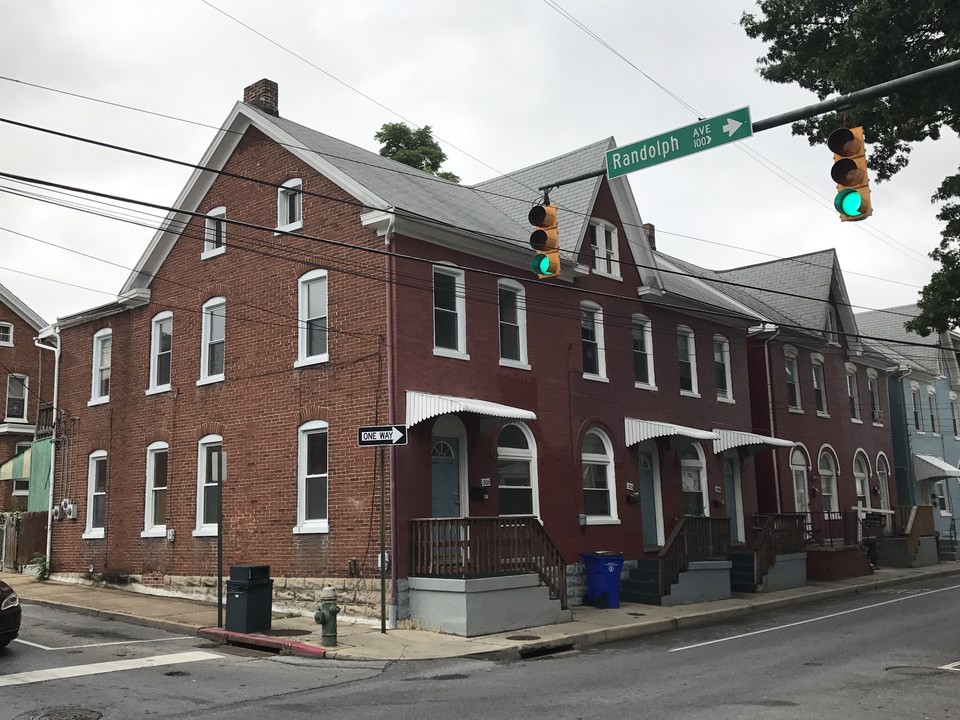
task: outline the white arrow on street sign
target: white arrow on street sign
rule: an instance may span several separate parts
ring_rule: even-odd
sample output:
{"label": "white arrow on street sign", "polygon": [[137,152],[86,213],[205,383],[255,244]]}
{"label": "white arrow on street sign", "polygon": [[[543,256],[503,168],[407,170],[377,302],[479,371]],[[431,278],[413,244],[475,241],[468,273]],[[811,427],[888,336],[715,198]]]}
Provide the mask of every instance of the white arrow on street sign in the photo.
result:
{"label": "white arrow on street sign", "polygon": [[727,118],[726,124],[721,128],[726,132],[728,136],[732,137],[735,132],[744,124],[732,118]]}
{"label": "white arrow on street sign", "polygon": [[407,425],[389,425],[387,426],[370,426],[358,428],[358,445],[362,447],[367,446],[392,445],[403,445],[407,444]]}

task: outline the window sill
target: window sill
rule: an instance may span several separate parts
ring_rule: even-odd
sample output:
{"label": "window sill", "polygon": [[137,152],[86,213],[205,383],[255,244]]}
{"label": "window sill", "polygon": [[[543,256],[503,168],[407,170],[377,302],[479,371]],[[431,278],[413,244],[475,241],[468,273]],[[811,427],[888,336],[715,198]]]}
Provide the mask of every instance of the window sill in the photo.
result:
{"label": "window sill", "polygon": [[858,418],[851,418],[851,422],[854,423],[859,424],[863,424],[863,423],[862,419]]}
{"label": "window sill", "polygon": [[684,390],[680,389],[680,395],[684,397],[701,398],[700,393],[696,391]]}
{"label": "window sill", "polygon": [[317,365],[321,365],[329,362],[329,353],[324,354],[307,358],[301,358],[294,362],[293,367],[298,368],[308,367]]}
{"label": "window sill", "polygon": [[27,421],[25,417],[5,417],[3,420],[4,423],[26,423]]}
{"label": "window sill", "polygon": [[10,342],[0,342],[0,347],[14,347],[14,343]]}
{"label": "window sill", "polygon": [[941,518],[942,517],[952,517],[952,512],[943,510],[939,510]]}
{"label": "window sill", "polygon": [[208,250],[204,250],[201,254],[201,260],[206,260],[218,256],[225,254],[225,245],[220,246],[220,247]]}
{"label": "window sill", "polygon": [[166,530],[165,525],[164,527],[154,528],[147,530],[141,532],[140,537],[143,538],[166,538]]}
{"label": "window sill", "polygon": [[216,537],[218,534],[218,529],[215,525],[213,526],[203,526],[199,528],[192,531],[192,537]]}
{"label": "window sill", "polygon": [[[884,423],[875,421],[871,424],[875,427],[879,427],[877,428],[883,427],[883,424]],[[956,439],[960,440],[960,436]]]}
{"label": "window sill", "polygon": [[87,406],[90,407],[104,404],[108,403],[110,399],[108,394],[108,396],[103,396],[98,398],[94,398],[87,402]]}
{"label": "window sill", "polygon": [[623,278],[619,275],[610,273],[594,268],[591,269],[594,275],[622,282]]}
{"label": "window sill", "polygon": [[635,388],[650,391],[658,391],[658,387],[653,384],[649,384],[645,383],[635,382]]}
{"label": "window sill", "polygon": [[463,360],[470,360],[470,355],[456,350],[434,347],[433,352],[434,356]]}
{"label": "window sill", "polygon": [[105,536],[105,532],[103,528],[94,529],[88,530],[80,537],[85,540],[92,539],[104,539]]}
{"label": "window sill", "polygon": [[788,412],[798,414],[803,414],[804,412],[802,408],[798,407],[788,407]]}
{"label": "window sill", "polygon": [[325,520],[323,521],[310,521],[294,527],[292,530],[293,534],[297,535],[306,534],[320,534],[329,533],[329,522]]}
{"label": "window sill", "polygon": [[172,391],[172,386],[168,384],[167,385],[159,386],[152,388],[147,389],[145,392],[145,396],[155,395],[164,393]]}
{"label": "window sill", "polygon": [[303,223],[302,218],[301,220],[281,226],[277,227],[274,233],[275,236],[284,233],[299,230],[303,228]]}
{"label": "window sill", "polygon": [[829,413],[821,411],[817,411],[816,415],[819,417],[829,419],[830,417]]}
{"label": "window sill", "polygon": [[620,525],[621,523],[620,518],[591,516],[587,516],[586,521],[587,525]]}
{"label": "window sill", "polygon": [[735,405],[736,403],[735,399],[731,397],[719,396],[718,395],[717,400],[720,403]]}
{"label": "window sill", "polygon": [[601,375],[589,373],[583,373],[583,379],[595,382],[609,383],[610,382],[609,378]]}
{"label": "window sill", "polygon": [[499,362],[500,366],[530,371],[531,367],[528,363],[516,360],[500,358]]}
{"label": "window sill", "polygon": [[197,386],[201,386],[225,382],[225,374],[219,374],[217,375],[209,376],[204,378],[200,378],[196,383]]}
{"label": "window sill", "polygon": [[27,491],[14,491],[10,494],[14,497],[28,497],[29,493],[28,489]]}

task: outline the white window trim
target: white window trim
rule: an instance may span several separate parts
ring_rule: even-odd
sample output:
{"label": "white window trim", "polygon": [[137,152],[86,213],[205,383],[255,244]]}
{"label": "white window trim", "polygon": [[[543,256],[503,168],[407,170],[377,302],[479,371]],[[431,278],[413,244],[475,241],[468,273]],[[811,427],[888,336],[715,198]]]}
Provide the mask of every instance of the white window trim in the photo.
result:
{"label": "white window trim", "polygon": [[910,383],[911,396],[911,400],[913,407],[914,416],[909,419],[909,427],[917,434],[925,434],[926,425],[924,416],[923,399],[919,383],[915,381]]}
{"label": "white window trim", "polygon": [[20,378],[23,382],[23,392],[24,390],[23,405],[24,408],[22,416],[4,416],[4,422],[10,422],[23,423],[27,421],[27,417],[29,413],[29,376],[21,373],[8,373],[6,381],[4,399],[4,415],[6,412],[9,401],[10,378]]}
{"label": "white window trim", "polygon": [[168,466],[167,489],[169,494],[170,479],[169,474],[169,447],[167,442],[159,441],[150,444],[147,448],[146,461],[146,471],[144,517],[144,529],[141,533],[142,538],[166,537],[166,525],[153,525],[154,497],[153,479],[154,471],[154,459],[157,453],[161,451],[166,452],[168,457]]}
{"label": "white window trim", "polygon": [[[827,399],[826,384],[826,375],[824,365],[824,356],[818,353],[811,353],[811,368],[814,396],[814,407],[818,417],[829,418],[829,404]],[[820,369],[820,387],[823,400],[823,411],[816,407],[817,371],[818,366]]]}
{"label": "white window trim", "polygon": [[[437,356],[465,360],[469,360],[470,356],[466,351],[466,313],[465,290],[465,274],[463,270],[454,266],[446,265],[433,265],[431,278],[433,285],[433,290],[431,296],[431,309],[433,316],[433,354]],[[436,297],[435,278],[438,273],[453,277],[455,282],[455,297],[457,320],[457,349],[438,347],[436,343],[436,324],[435,320],[436,306]]]}
{"label": "white window trim", "polygon": [[500,350],[499,364],[503,366],[526,370],[532,369],[529,363],[527,344],[526,305],[525,289],[522,284],[508,279],[500,279],[498,283],[498,340],[500,335],[499,328],[502,321],[499,315],[499,292],[504,289],[515,293],[517,306],[517,323],[519,339],[518,343],[520,359],[504,358],[502,352],[502,346]]}
{"label": "white window trim", "polygon": [[[941,436],[940,427],[939,409],[937,405],[937,393],[934,386],[927,386],[927,416],[931,423],[931,432],[933,436],[937,437]],[[930,414],[931,408],[933,412]]]}
{"label": "white window trim", "polygon": [[6,322],[0,322],[0,328],[7,328],[9,331],[9,340],[0,340],[0,347],[14,347],[14,328],[13,324]]}
{"label": "white window trim", "polygon": [[209,334],[211,330],[210,321],[211,310],[222,305],[224,309],[224,348],[226,348],[226,298],[217,296],[209,300],[202,305],[201,312],[202,318],[201,341],[200,377],[197,382],[197,386],[225,381],[226,354],[224,352],[224,372],[211,375],[207,374],[209,348]]}
{"label": "white window trim", "polygon": [[[697,361],[696,352],[696,339],[693,329],[685,325],[679,325],[677,328],[677,336],[684,335],[689,338],[688,349],[688,360],[690,364],[692,389],[688,390],[680,388],[680,396],[700,398],[701,396],[699,390]],[[680,359],[678,354],[678,372]]]}
{"label": "white window trim", "polygon": [[881,394],[879,376],[878,371],[872,368],[867,368],[868,386],[868,404],[872,399],[872,394],[870,391],[870,381],[872,380],[876,390],[876,409],[879,420],[874,418],[872,408],[871,411],[871,423],[876,427],[883,427],[883,411],[881,403]]}
{"label": "white window trim", "polygon": [[[958,396],[956,392],[950,391],[949,396],[951,407],[951,430],[955,427],[960,431],[960,403],[958,403]],[[955,438],[960,439],[960,434],[954,433]]]}
{"label": "white window trim", "polygon": [[[154,316],[151,321],[151,341],[149,378],[148,383],[148,388],[145,392],[146,396],[170,391],[172,387],[172,323],[173,313],[170,311],[163,311]],[[171,383],[160,385],[155,385],[158,364],[157,360],[159,352],[159,344],[160,340],[159,333],[160,323],[168,319],[171,320]]]}
{"label": "white window trim", "polygon": [[[810,501],[810,486],[809,469],[806,456],[804,452],[798,448],[794,448],[789,458],[789,463],[791,471],[791,481],[793,485],[794,503],[794,512],[801,512],[799,499],[797,491],[796,479],[794,473],[798,470],[802,469],[804,482],[804,504],[806,507],[802,512],[809,513]],[[794,460],[799,455],[802,459],[802,463],[795,463]]]}
{"label": "white window trim", "polygon": [[[327,269],[316,269],[303,274],[298,281],[298,356],[294,364],[295,368],[325,363],[329,361],[330,338],[329,325],[330,310],[329,303],[329,277]],[[326,352],[311,356],[307,356],[307,341],[308,337],[307,326],[308,319],[306,315],[308,304],[307,288],[309,284],[322,278],[326,281],[325,290],[326,318],[325,325],[327,333],[326,338]]]}
{"label": "white window trim", "polygon": [[[591,231],[593,240],[591,244],[594,249],[594,261],[591,268],[594,274],[617,280],[623,280],[620,271],[619,244],[616,226],[604,220],[593,218],[590,223]],[[611,258],[610,263],[612,267],[611,273],[598,268],[599,261],[596,255],[597,248],[606,252],[605,233],[608,229],[611,233]],[[606,264],[606,254],[604,254],[604,264]],[[600,246],[603,239],[603,247]]]}
{"label": "white window trim", "polygon": [[113,381],[112,372],[113,363],[112,358],[112,328],[104,328],[95,333],[93,337],[93,353],[91,365],[91,397],[87,404],[89,406],[93,406],[108,403],[110,399],[109,393],[100,397],[99,393],[99,355],[100,357],[99,347],[103,340],[108,337],[111,339],[111,386]]}
{"label": "white window trim", "polygon": [[833,305],[827,305],[827,315],[825,327],[825,335],[829,345],[839,345],[839,336],[840,328],[838,315]]}
{"label": "white window trim", "polygon": [[799,354],[797,348],[791,345],[786,345],[784,348],[784,355],[785,361],[791,362],[793,368],[796,388],[796,395],[797,405],[790,405],[789,400],[789,392],[787,398],[787,406],[789,412],[798,413],[803,413],[802,396],[801,390],[802,386],[799,371]]}
{"label": "white window trim", "polygon": [[[592,428],[584,434],[584,439],[590,434],[596,435],[604,445],[606,457],[588,453],[583,453],[581,440],[581,466],[585,460],[593,464],[605,464],[607,468],[608,491],[610,514],[605,516],[585,515],[587,525],[617,525],[621,524],[618,514],[615,474],[615,463],[612,444],[606,433],[598,428]],[[582,493],[584,488],[580,487]]]}
{"label": "white window trim", "polygon": [[[523,435],[528,445],[527,449],[501,447],[498,442],[497,453],[498,462],[503,459],[526,462],[529,469],[530,489],[532,497],[532,514],[541,520],[539,497],[539,489],[537,456],[537,447],[534,435],[528,426],[520,421],[503,425],[501,431],[509,425],[517,427]],[[501,517],[512,517],[507,514]]]}
{"label": "white window trim", "polygon": [[833,455],[824,448],[818,457],[817,470],[817,474],[820,480],[821,495],[823,495],[823,474],[821,466],[822,459],[825,455],[829,459],[832,470],[832,476],[833,480],[832,487],[832,493],[826,496],[830,498],[830,507],[823,507],[825,512],[835,512],[839,511],[839,500],[838,496],[839,486],[839,467],[837,462]]}
{"label": "white window trim", "polygon": [[[583,378],[587,380],[602,382],[609,382],[606,371],[603,309],[599,304],[589,301],[585,301],[580,304],[581,315],[584,309],[593,313],[597,350],[597,365],[598,373],[593,373],[583,372]],[[582,352],[582,339],[581,337],[581,354]]]}
{"label": "white window trim", "polygon": [[[204,260],[224,254],[226,249],[226,206],[220,206],[208,212],[205,217],[204,234],[204,248],[201,254],[201,259]],[[222,221],[223,225],[222,236],[222,244],[218,247],[214,247],[215,237],[215,225],[217,221]]]}
{"label": "white window trim", "polygon": [[[293,534],[306,534],[329,533],[330,483],[329,452],[330,448],[329,437],[329,423],[317,420],[304,423],[298,429],[297,503],[297,523],[293,530]],[[323,431],[327,436],[327,518],[320,520],[306,520],[306,481],[307,447],[306,437],[310,434]]]}
{"label": "white window trim", "polygon": [[204,505],[204,496],[203,492],[205,484],[206,466],[206,446],[220,444],[221,448],[222,478],[220,484],[221,502],[223,493],[222,481],[226,476],[226,455],[223,449],[223,439],[221,435],[211,434],[203,437],[198,441],[197,466],[196,509],[195,528],[191,534],[195,537],[203,537],[216,536],[218,532],[218,523],[203,523]]}
{"label": "white window trim", "polygon": [[106,450],[96,450],[88,455],[88,481],[85,526],[85,532],[81,535],[82,539],[103,539],[105,536],[105,527],[94,528],[92,525],[93,517],[93,504],[95,481],[95,461],[109,457]]}
{"label": "white window trim", "polygon": [[[11,481],[11,496],[29,496],[29,478],[18,478]],[[24,452],[32,446],[32,442],[26,442],[22,443],[16,443],[14,450],[14,456],[18,455]],[[26,489],[20,490],[16,489],[18,481],[23,481],[26,480]]]}
{"label": "white window trim", "polygon": [[[302,180],[299,178],[293,178],[282,183],[278,189],[277,200],[277,227],[274,235],[285,232],[289,232],[301,229],[303,226],[303,201]],[[287,197],[291,192],[295,192],[298,197],[298,211],[299,219],[291,223],[281,224],[280,220],[284,217],[285,203]]]}
{"label": "white window trim", "polygon": [[[733,395],[732,374],[730,343],[728,339],[722,335],[714,335],[714,345],[719,342],[722,343],[722,352],[724,360],[727,390],[725,395],[720,394],[718,389],[717,398],[718,402],[734,404],[736,402]],[[716,349],[714,346],[714,353]]]}
{"label": "white window trim", "polygon": [[[856,415],[851,414],[851,421],[858,424],[863,424],[861,402],[859,391],[859,378],[856,365],[852,363],[845,363],[846,377],[846,387],[848,395],[848,402],[851,398],[850,391],[852,387],[853,393],[852,398],[855,404]],[[851,379],[853,384],[851,385]]]}
{"label": "white window trim", "polygon": [[862,461],[864,469],[864,473],[862,474],[865,493],[865,503],[864,507],[868,509],[872,508],[871,495],[871,488],[872,470],[868,457],[864,451],[860,448],[854,455],[852,470],[854,481],[854,489],[856,494],[856,487],[858,475],[857,468],[857,463],[858,459]]}
{"label": "white window trim", "polygon": [[[711,513],[705,453],[701,444],[697,441],[691,441],[690,444],[695,450],[698,456],[697,465],[699,469],[701,491],[704,513],[704,517],[710,517]],[[682,472],[684,467],[694,467],[693,461],[685,459],[681,457],[679,461],[681,473],[681,484],[682,482]]]}
{"label": "white window trim", "polygon": [[[952,517],[952,509],[948,487],[948,478],[944,478],[934,482],[932,487],[938,490],[942,489],[944,494],[937,493],[938,503],[937,509],[941,517]],[[939,498],[943,498],[945,508],[939,508]]]}
{"label": "white window trim", "polygon": [[[647,355],[647,367],[649,383],[638,382],[634,375],[634,387],[640,389],[655,391],[659,389],[656,384],[653,342],[652,322],[647,316],[639,314],[632,315],[631,334],[633,330],[634,324],[638,324],[642,327]],[[631,346],[632,344],[632,334],[631,336]]]}

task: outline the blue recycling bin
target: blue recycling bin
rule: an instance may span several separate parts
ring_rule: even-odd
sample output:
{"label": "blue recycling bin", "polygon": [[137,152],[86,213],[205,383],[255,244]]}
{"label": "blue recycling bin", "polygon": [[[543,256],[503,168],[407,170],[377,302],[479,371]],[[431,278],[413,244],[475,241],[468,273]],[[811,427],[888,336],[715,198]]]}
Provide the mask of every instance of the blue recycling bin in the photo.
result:
{"label": "blue recycling bin", "polygon": [[609,551],[599,551],[597,552],[580,554],[585,569],[587,590],[586,595],[587,603],[600,608],[620,608],[620,585],[621,573],[624,562],[624,557],[621,553]]}

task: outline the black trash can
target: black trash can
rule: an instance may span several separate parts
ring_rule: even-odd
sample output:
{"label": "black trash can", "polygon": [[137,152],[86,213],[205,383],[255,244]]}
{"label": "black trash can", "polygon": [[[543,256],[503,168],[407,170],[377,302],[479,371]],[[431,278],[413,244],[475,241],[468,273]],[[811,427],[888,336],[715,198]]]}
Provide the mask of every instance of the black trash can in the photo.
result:
{"label": "black trash can", "polygon": [[269,566],[245,566],[231,566],[227,590],[225,629],[232,632],[247,633],[263,632],[272,629],[272,591],[273,581],[269,577]]}

